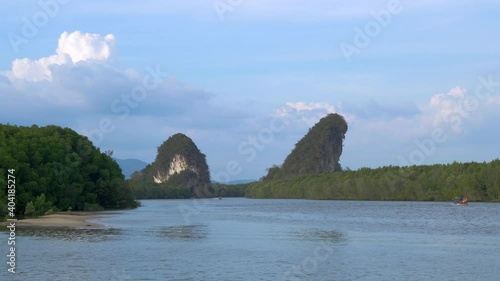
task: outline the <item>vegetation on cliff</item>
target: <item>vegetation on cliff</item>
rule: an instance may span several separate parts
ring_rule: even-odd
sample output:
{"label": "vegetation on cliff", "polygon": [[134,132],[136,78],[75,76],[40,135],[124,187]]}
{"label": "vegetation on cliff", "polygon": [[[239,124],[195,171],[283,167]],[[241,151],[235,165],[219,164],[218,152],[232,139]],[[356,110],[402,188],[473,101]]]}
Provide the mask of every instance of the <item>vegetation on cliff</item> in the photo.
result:
{"label": "vegetation on cliff", "polygon": [[85,137],[68,128],[63,128],[56,126],[39,127],[35,125],[28,127],[5,125],[0,124],[0,186],[5,187],[0,194],[0,215],[4,216],[6,212],[7,200],[8,170],[14,170],[15,182],[15,214],[22,214],[27,210],[32,215],[42,215],[47,212],[59,210],[92,210],[136,207],[137,203],[122,174],[119,166],[110,156],[112,152],[102,153]]}
{"label": "vegetation on cliff", "polygon": [[158,147],[157,154],[155,161],[139,172],[134,173],[131,178],[130,183],[137,197],[143,199],[185,198],[200,197],[209,197],[213,196],[213,190],[210,184],[210,178],[209,169],[206,160],[206,156],[202,153],[191,139],[184,134],[178,133],[168,138],[163,144]]}
{"label": "vegetation on cliff", "polygon": [[343,143],[348,127],[346,122],[342,116],[338,114],[328,114],[312,127],[306,135],[296,144],[294,149],[286,158],[282,167],[274,166],[268,170],[268,174],[262,180],[285,179],[301,175],[316,174],[339,171],[342,169],[339,163],[339,159],[342,153]]}

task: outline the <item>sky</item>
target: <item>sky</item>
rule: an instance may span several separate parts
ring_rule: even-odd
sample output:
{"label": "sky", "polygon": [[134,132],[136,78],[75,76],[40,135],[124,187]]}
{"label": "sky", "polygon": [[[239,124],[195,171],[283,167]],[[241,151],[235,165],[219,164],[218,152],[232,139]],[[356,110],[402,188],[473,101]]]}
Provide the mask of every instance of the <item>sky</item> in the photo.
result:
{"label": "sky", "polygon": [[309,128],[330,112],[342,114],[349,126],[340,160],[342,167],[352,169],[393,165],[412,165],[493,160],[499,158],[500,110],[500,5],[499,1],[435,0],[377,0],[355,1],[323,0],[216,0],[80,1],[62,0],[10,1],[0,0],[3,13],[0,22],[0,122],[28,126],[53,124],[70,128],[87,137],[103,151],[112,149],[116,158],[154,161],[157,147],[173,134],[180,132],[189,136],[206,156],[213,180],[224,181],[261,178],[272,165],[280,165]]}

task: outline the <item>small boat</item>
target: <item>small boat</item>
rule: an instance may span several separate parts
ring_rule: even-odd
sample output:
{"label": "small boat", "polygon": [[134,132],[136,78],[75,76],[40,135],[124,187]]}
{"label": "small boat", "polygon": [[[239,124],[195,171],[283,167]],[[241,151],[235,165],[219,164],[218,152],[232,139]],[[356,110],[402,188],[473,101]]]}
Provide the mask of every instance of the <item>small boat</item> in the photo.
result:
{"label": "small boat", "polygon": [[454,204],[457,205],[467,205],[468,203],[468,199],[467,197],[461,198],[463,197],[456,197],[454,201]]}

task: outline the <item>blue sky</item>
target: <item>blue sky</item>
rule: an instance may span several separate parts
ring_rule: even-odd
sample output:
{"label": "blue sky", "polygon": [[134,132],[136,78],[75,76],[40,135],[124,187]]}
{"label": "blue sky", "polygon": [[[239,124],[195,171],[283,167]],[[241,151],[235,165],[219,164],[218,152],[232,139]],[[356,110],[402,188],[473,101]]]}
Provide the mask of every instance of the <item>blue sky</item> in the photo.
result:
{"label": "blue sky", "polygon": [[0,1],[1,9],[8,12],[0,20],[0,122],[21,125],[40,125],[55,124],[68,127],[88,136],[102,150],[112,149],[118,158],[136,158],[151,163],[156,155],[156,147],[171,135],[180,132],[190,136],[206,156],[214,180],[258,179],[272,164],[280,164],[307,130],[324,115],[335,112],[344,115],[349,124],[341,164],[352,169],[390,165],[445,163],[456,161],[488,161],[498,158],[500,103],[500,38],[498,34],[500,6],[497,1],[413,1],[381,0],[353,1],[242,0],[98,1],[43,0],[39,1]]}

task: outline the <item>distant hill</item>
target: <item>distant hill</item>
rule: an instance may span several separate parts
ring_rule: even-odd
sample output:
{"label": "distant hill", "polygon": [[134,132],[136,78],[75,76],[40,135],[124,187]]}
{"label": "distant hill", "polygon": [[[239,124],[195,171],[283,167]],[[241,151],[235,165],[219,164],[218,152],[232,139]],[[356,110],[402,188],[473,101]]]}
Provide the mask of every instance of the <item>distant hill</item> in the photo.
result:
{"label": "distant hill", "polygon": [[133,173],[137,171],[141,171],[143,169],[147,166],[147,163],[143,161],[136,159],[122,159],[114,158],[114,159],[118,164],[122,170],[122,172],[127,180],[128,179],[129,179]]}
{"label": "distant hill", "polygon": [[255,182],[258,180],[252,180],[246,179],[248,180],[238,180],[230,181],[225,184],[229,185],[233,185],[244,184]]}
{"label": "distant hill", "polygon": [[255,182],[259,180],[253,180],[247,179],[245,180],[235,180],[227,182],[221,182],[213,181],[212,183],[216,184],[229,185],[234,185],[245,184]]}

